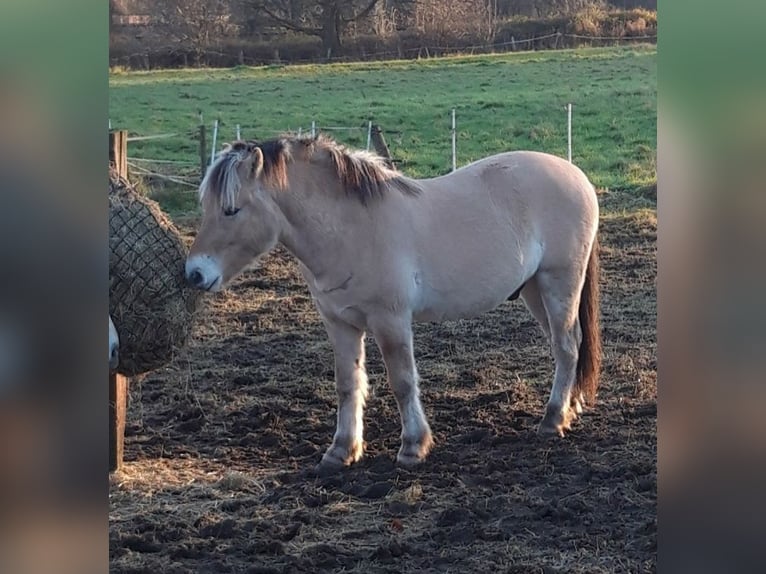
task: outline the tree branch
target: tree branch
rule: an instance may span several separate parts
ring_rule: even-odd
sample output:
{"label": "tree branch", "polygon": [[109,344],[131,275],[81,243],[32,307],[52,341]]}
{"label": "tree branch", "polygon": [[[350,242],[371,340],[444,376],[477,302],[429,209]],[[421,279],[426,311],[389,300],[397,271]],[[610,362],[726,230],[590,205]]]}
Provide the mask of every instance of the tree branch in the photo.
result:
{"label": "tree branch", "polygon": [[280,16],[267,7],[265,3],[259,3],[254,6],[263,10],[269,18],[270,18],[279,25],[291,30],[311,35],[321,36],[322,32],[321,28],[314,28],[303,26]]}
{"label": "tree branch", "polygon": [[346,22],[350,22],[358,20],[367,16],[375,7],[379,0],[371,0],[369,4],[363,9],[355,15],[349,18],[342,18]]}

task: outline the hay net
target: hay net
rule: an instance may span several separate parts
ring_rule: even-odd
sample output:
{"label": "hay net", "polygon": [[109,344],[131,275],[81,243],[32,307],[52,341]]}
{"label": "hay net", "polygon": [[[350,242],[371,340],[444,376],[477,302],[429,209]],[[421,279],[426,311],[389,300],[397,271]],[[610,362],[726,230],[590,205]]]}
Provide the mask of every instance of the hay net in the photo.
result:
{"label": "hay net", "polygon": [[165,365],[185,343],[190,333],[200,295],[198,290],[187,287],[184,276],[184,268],[187,252],[181,235],[156,202],[149,200],[134,189],[129,182],[110,169],[109,206],[109,270],[110,276],[109,309],[120,339],[120,363],[117,371],[130,377]]}

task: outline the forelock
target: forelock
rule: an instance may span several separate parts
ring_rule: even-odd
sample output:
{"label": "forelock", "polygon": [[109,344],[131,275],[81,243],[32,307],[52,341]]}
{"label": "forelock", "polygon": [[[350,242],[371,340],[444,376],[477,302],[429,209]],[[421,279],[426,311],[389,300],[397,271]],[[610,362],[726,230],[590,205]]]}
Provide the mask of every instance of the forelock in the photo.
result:
{"label": "forelock", "polygon": [[242,185],[239,174],[238,167],[242,161],[246,159],[251,150],[246,142],[237,142],[233,146],[229,146],[218,154],[214,162],[207,171],[200,185],[199,192],[200,201],[209,196],[216,198],[223,210],[232,209],[236,206],[236,200],[241,189]]}

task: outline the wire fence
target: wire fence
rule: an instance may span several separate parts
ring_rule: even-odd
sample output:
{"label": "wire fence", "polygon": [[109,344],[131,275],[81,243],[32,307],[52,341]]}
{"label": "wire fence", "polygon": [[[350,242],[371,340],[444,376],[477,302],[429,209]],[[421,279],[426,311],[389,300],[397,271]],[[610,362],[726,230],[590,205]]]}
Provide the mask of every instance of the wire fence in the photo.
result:
{"label": "wire fence", "polygon": [[[208,153],[206,135],[208,126],[203,124],[198,127],[197,134],[198,160],[182,159],[151,158],[133,154],[130,145],[127,152],[127,164],[131,174],[150,181],[161,181],[176,185],[188,191],[196,191],[205,172],[223,146],[218,140],[219,135],[223,135],[221,121],[217,118],[212,124],[213,141]],[[263,139],[291,133],[299,135],[325,133],[332,134],[335,138],[351,147],[371,149],[374,145],[375,151],[395,163],[401,161],[391,156],[383,137],[383,130],[370,119],[364,126],[320,125],[315,121],[304,127],[282,130],[257,130],[258,138],[255,137],[255,130],[246,128],[239,124],[227,127],[226,133],[233,132],[234,139]],[[451,158],[445,157],[445,169],[457,170],[460,165],[458,143],[458,134],[459,118],[456,107],[450,110],[450,125],[444,136],[451,148]],[[568,103],[562,110],[559,121],[566,126],[566,157],[571,163],[573,150],[573,103]],[[142,142],[176,138],[184,134],[167,133],[141,136],[135,135],[127,137],[127,142]],[[402,131],[386,131],[390,135],[401,135]],[[348,136],[355,132],[359,134],[355,139]],[[220,141],[231,141],[224,134]],[[558,112],[551,110],[553,114]]]}
{"label": "wire fence", "polygon": [[[168,182],[189,189],[196,189],[206,169],[214,159],[219,147],[219,132],[223,140],[248,138],[259,139],[278,136],[285,133],[310,134],[321,132],[336,134],[352,147],[372,149],[373,120],[361,126],[319,125],[314,120],[309,125],[281,130],[267,130],[235,124],[232,132],[232,126],[225,126],[217,119],[211,126],[204,123],[200,113],[200,126],[185,133],[138,134],[128,135],[128,143],[139,143],[176,138],[186,138],[185,147],[193,146],[198,148],[197,160],[142,157],[140,151],[134,156],[129,145],[128,165],[132,173],[140,177]],[[530,48],[536,43],[556,40],[553,45],[562,47],[565,39],[573,39],[596,42],[653,42],[657,40],[656,34],[645,34],[633,36],[594,36],[557,32],[528,38],[513,39],[502,42],[448,47],[442,46],[421,46],[402,50],[365,53],[363,59],[355,56],[354,60],[364,59],[373,60],[389,57],[399,58],[417,52],[417,57],[461,53],[504,51]],[[451,111],[451,125],[447,135],[452,154],[450,167],[449,159],[444,163],[454,171],[458,166],[458,136],[456,109]],[[567,158],[572,161],[572,103],[567,105]],[[261,64],[270,62],[245,57],[240,53],[240,64]],[[348,61],[346,57],[323,58],[321,62]],[[316,63],[316,59],[298,60],[292,59],[290,63]],[[207,51],[207,55],[231,56],[225,52]],[[212,145],[208,148],[208,133],[212,133]],[[348,136],[359,132],[360,138]],[[388,130],[389,135],[402,133]],[[110,118],[109,125],[110,132],[113,128]]]}
{"label": "wire fence", "polygon": [[[353,141],[358,143],[366,140],[366,149],[371,150],[373,131],[373,122],[369,121],[363,126],[319,125],[315,120],[305,127],[289,128],[283,130],[257,129],[245,127],[240,124],[230,125],[224,133],[221,119],[215,119],[211,125],[201,124],[194,130],[184,133],[168,133],[144,135],[137,135],[134,130],[129,130],[127,156],[127,165],[131,176],[140,178],[150,183],[159,181],[177,185],[190,191],[197,189],[206,170],[214,161],[217,153],[223,148],[223,142],[243,139],[265,139],[291,133],[300,135],[324,133],[330,133],[340,140],[349,140],[348,134],[355,132],[359,134]],[[172,147],[177,147],[180,138],[185,138],[188,149],[192,146],[198,149],[196,156],[200,159],[176,159],[148,157],[139,148],[137,152],[131,143],[153,142],[160,140],[175,140]],[[110,118],[109,125],[110,132],[116,128]],[[362,147],[360,144],[352,147]],[[208,142],[210,135],[213,139]]]}
{"label": "wire fence", "polygon": [[[175,184],[194,189],[198,188],[199,182],[198,182],[180,177],[157,172],[157,170],[153,170],[136,163],[137,159],[129,159],[127,163],[130,171],[131,175],[136,175],[142,178],[151,178],[164,180]],[[151,165],[152,160],[138,160]]]}
{"label": "wire fence", "polygon": [[[263,65],[286,64],[304,64],[378,60],[403,58],[408,59],[463,54],[503,52],[534,49],[536,45],[544,49],[561,49],[589,43],[616,43],[657,42],[657,34],[646,34],[617,36],[589,35],[559,32],[555,32],[527,38],[513,38],[501,42],[461,45],[423,45],[412,47],[357,53],[351,56],[338,56],[299,58],[282,58],[272,50],[270,55],[263,54],[256,57],[247,54],[241,47],[237,53],[209,48],[193,50],[202,61],[211,62],[218,60],[230,61],[229,65]],[[143,62],[139,67],[150,68],[150,59],[185,53],[176,47],[167,47],[151,51],[136,52],[112,59],[112,64]],[[546,41],[556,39],[551,45],[543,45]],[[565,43],[572,40],[572,46]]]}

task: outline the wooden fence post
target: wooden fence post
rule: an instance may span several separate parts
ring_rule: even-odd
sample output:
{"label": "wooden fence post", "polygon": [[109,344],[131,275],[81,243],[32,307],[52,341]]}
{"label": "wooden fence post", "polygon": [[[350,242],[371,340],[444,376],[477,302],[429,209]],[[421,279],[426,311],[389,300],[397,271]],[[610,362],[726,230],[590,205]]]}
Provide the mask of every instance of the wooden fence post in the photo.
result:
{"label": "wooden fence post", "polygon": [[389,166],[393,168],[395,167],[394,163],[391,157],[390,151],[386,143],[381,129],[379,125],[373,125],[370,134],[372,144],[377,154],[384,158]]}
{"label": "wooden fence post", "polygon": [[200,161],[201,179],[203,179],[206,173],[207,169],[208,162],[206,144],[206,129],[204,124],[199,124],[199,141]]}
{"label": "wooden fence post", "polygon": [[109,468],[110,472],[118,470],[122,467],[124,450],[124,437],[127,407],[127,377],[114,373],[109,375]]}
{"label": "wooden fence post", "polygon": [[[116,374],[109,374],[109,468],[110,472],[121,468],[123,457],[124,433],[127,403],[127,381],[124,376]],[[127,130],[114,130],[109,132],[109,162],[119,176],[128,179],[127,156]]]}
{"label": "wooden fence post", "polygon": [[119,176],[128,179],[127,154],[127,130],[114,130],[109,132],[109,161],[116,171]]}

